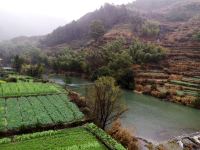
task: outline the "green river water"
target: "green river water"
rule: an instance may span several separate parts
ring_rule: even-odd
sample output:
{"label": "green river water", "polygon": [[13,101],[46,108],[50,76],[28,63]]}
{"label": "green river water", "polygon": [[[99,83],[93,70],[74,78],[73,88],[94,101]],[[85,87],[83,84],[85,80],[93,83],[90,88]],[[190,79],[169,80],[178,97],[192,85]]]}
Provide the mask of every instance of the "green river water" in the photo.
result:
{"label": "green river water", "polygon": [[[126,127],[137,136],[141,137],[155,143],[162,142],[170,139],[171,138],[185,134],[191,133],[195,132],[200,131],[200,112],[199,110],[180,105],[168,102],[162,101],[156,98],[149,96],[135,93],[131,91],[127,91],[123,90],[123,98],[129,110],[122,116],[121,121],[123,126]],[[78,78],[72,78],[72,85],[68,87],[84,95],[85,87],[90,82],[86,80]],[[56,77],[51,79],[59,84],[63,84],[63,79]]]}

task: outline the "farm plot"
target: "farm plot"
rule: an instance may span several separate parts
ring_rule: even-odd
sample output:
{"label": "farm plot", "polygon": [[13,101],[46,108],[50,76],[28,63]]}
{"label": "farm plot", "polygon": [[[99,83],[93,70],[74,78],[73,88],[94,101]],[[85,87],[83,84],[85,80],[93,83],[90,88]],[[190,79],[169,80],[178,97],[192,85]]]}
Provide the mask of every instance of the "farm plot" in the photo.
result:
{"label": "farm plot", "polygon": [[4,98],[0,98],[0,132],[4,132],[12,130],[20,130],[23,126],[23,128],[34,127],[40,125],[53,125],[62,123],[67,124],[75,122],[80,121],[84,116],[79,110],[77,106],[69,101],[68,97],[64,94],[60,94],[58,95],[36,96],[26,97],[10,98],[6,99]]}
{"label": "farm plot", "polygon": [[29,149],[34,150],[55,149],[64,150],[79,150],[77,149],[86,150],[104,150],[109,149],[101,142],[90,132],[83,127],[76,127],[78,128],[74,128],[62,130],[52,130],[30,134],[21,135],[19,136],[15,136],[12,138],[8,138],[0,139],[0,149],[5,150],[14,150],[12,149],[19,150],[25,150]]}
{"label": "farm plot", "polygon": [[6,83],[0,84],[0,97],[9,97],[26,96],[37,95],[60,93],[64,93],[65,91],[60,87],[53,84],[45,83],[26,83],[20,82],[22,83]]}
{"label": "farm plot", "polygon": [[192,83],[188,82],[181,81],[175,80],[171,80],[170,83],[177,85],[190,87],[197,88],[200,86],[197,84]]}

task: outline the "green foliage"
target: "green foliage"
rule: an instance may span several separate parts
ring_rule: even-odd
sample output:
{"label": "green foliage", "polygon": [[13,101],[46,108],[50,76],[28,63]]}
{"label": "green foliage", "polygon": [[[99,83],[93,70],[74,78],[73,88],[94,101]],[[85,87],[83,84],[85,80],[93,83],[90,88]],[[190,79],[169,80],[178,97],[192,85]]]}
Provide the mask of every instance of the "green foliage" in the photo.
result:
{"label": "green foliage", "polygon": [[99,128],[95,125],[92,123],[88,124],[87,125],[86,123],[85,128],[96,136],[101,140],[102,140],[103,143],[108,147],[110,148],[108,149],[115,150],[126,150],[122,145],[113,139],[110,135],[106,134],[103,130]]}
{"label": "green foliage", "polygon": [[141,64],[146,63],[151,63],[160,61],[165,55],[165,49],[159,46],[153,45],[155,44],[147,43],[143,43],[141,42],[137,39],[135,39],[129,49],[130,56],[132,57],[132,62],[135,63]]}
{"label": "green foliage", "polygon": [[4,81],[9,82],[17,82],[17,78],[13,77],[9,77],[4,79],[6,80]]}
{"label": "green foliage", "polygon": [[105,29],[103,24],[102,21],[98,20],[94,21],[93,21],[90,26],[90,33],[91,37],[95,39],[96,41],[99,37],[103,36],[104,32],[105,34]]}
{"label": "green foliage", "polygon": [[113,70],[111,70],[108,66],[104,66],[102,67],[101,67],[93,73],[91,79],[94,80],[98,79],[99,77],[106,76],[112,76],[114,74]]}
{"label": "green foliage", "polygon": [[65,92],[64,89],[53,84],[43,83],[34,83],[20,82],[18,83],[5,83],[1,84],[0,91],[0,97],[8,97],[25,96],[37,95],[44,94],[61,93]]}
{"label": "green foliage", "polygon": [[[194,106],[199,109],[200,109],[200,91],[198,91],[197,96],[194,102]],[[200,88],[200,84],[198,87]]]}
{"label": "green foliage", "polygon": [[142,26],[142,35],[145,36],[150,37],[154,37],[158,36],[159,32],[160,32],[160,28],[158,23],[156,22],[150,21],[146,21]]}
{"label": "green foliage", "polygon": [[[35,78],[28,76],[21,75],[15,74],[10,74],[9,73],[8,78],[14,78],[18,81],[16,82],[33,82],[33,79]],[[6,80],[7,80],[7,79],[6,78]]]}
{"label": "green foliage", "polygon": [[76,127],[78,128],[74,128],[62,130],[56,130],[58,131],[52,130],[46,131],[33,133],[31,134],[27,134],[15,136],[12,138],[5,138],[0,140],[0,149],[7,150],[14,150],[12,149],[19,150],[28,150],[26,149],[36,150],[40,149],[41,150],[49,149],[68,150],[97,150],[103,150],[107,149],[96,137],[84,128],[82,127]]}
{"label": "green foliage", "polygon": [[133,90],[135,87],[135,85],[134,74],[132,70],[128,70],[124,72],[123,72],[119,78],[118,80],[119,86],[120,84],[122,88]]}
{"label": "green foliage", "polygon": [[[68,98],[65,94],[60,94],[62,95],[52,95],[42,96],[30,97],[8,98],[9,99],[1,98],[0,101],[0,131],[15,130],[21,130],[25,129],[29,127],[33,127],[37,126],[39,127],[42,125],[51,125],[65,123],[71,123],[76,122],[80,120],[84,117],[82,113],[81,113],[76,105],[70,102]],[[6,110],[6,114],[5,116],[5,112]]]}
{"label": "green foliage", "polygon": [[6,83],[6,81],[0,80],[0,84],[5,83]]}
{"label": "green foliage", "polygon": [[75,51],[68,49],[63,49],[59,54],[54,57],[49,58],[50,66],[51,64],[52,68],[58,72],[61,70],[65,71],[76,72],[82,73],[86,71],[85,52],[83,51]]}
{"label": "green foliage", "polygon": [[[100,77],[103,76],[111,76],[115,78],[116,79],[118,83],[119,83],[123,83],[123,75],[124,77],[125,72],[131,71],[132,59],[128,51],[129,50],[124,48],[124,41],[123,39],[119,39],[105,45],[101,48],[97,50],[74,51],[69,49],[67,49],[63,50],[54,57],[51,57],[49,61],[51,62],[51,66],[58,72],[65,71],[81,73],[87,73],[89,77],[93,80],[95,80]],[[124,87],[130,87],[131,90],[133,86],[121,86]],[[130,82],[130,84],[134,80],[129,80],[131,81],[125,81],[126,82]],[[134,79],[133,75],[132,77],[127,79]],[[119,79],[121,81],[119,82],[118,81]]]}
{"label": "green foliage", "polygon": [[64,84],[70,84],[72,82],[70,77],[69,76],[65,76],[64,82],[66,83]]}
{"label": "green foliage", "polygon": [[195,33],[193,37],[195,40],[200,41],[200,31],[196,33]]}
{"label": "green foliage", "polygon": [[21,69],[21,73],[24,74],[29,75],[27,76],[37,77],[41,77],[41,76],[44,71],[44,66],[40,64],[34,65],[30,65],[24,64]]}
{"label": "green foliage", "polygon": [[23,64],[24,63],[24,59],[22,58],[18,55],[17,55],[14,57],[13,66],[16,70],[18,72],[20,72]]}
{"label": "green foliage", "polygon": [[2,138],[4,139],[0,139],[0,144],[4,144],[12,142],[11,141],[11,139],[9,138]]}
{"label": "green foliage", "polygon": [[127,49],[125,46],[125,39],[117,39],[117,40],[110,42],[106,44],[100,48],[95,50],[90,50],[74,51],[69,49],[65,49],[61,51],[54,57],[50,57],[49,62],[51,62],[51,66],[58,72],[66,71],[80,73],[78,74],[84,73],[88,75],[90,79],[95,80],[103,76],[110,76],[115,78],[117,82],[124,88],[133,89],[134,87],[134,76],[131,66],[136,63],[139,64],[150,63],[154,63],[160,61],[165,55],[165,50],[161,47],[148,43],[143,43],[136,39],[130,46],[131,47]]}

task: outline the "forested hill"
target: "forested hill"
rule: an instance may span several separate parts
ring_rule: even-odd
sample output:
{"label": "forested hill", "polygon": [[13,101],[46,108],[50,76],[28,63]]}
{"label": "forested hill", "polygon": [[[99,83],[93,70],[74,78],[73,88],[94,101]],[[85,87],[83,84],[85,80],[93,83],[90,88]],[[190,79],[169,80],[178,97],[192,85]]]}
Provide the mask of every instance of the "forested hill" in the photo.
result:
{"label": "forested hill", "polygon": [[87,14],[78,20],[76,21],[71,22],[71,23],[59,28],[55,29],[51,34],[47,35],[46,39],[42,41],[42,43],[48,46],[71,42],[75,40],[84,40],[81,42],[85,42],[85,39],[89,39],[90,38],[89,33],[90,35],[90,26],[92,22],[96,20],[100,20],[103,24],[106,31],[110,29],[115,25],[118,24],[134,22],[140,20],[142,20],[140,16],[139,15],[135,15],[132,11],[128,10],[125,5],[120,6],[116,6],[108,4],[106,4],[98,10],[95,11]]}
{"label": "forested hill", "polygon": [[[40,42],[46,46],[53,46],[65,43],[69,44],[72,43],[78,43],[79,46],[83,45],[89,41],[90,37],[90,26],[92,22],[97,20],[101,21],[105,29],[105,33],[117,25],[129,24],[130,30],[134,35],[143,35],[143,31],[142,27],[147,26],[152,30],[156,29],[156,25],[152,24],[146,23],[146,20],[153,20],[158,22],[157,27],[158,25],[162,26],[162,24],[172,24],[173,28],[174,23],[187,22],[193,17],[199,14],[200,10],[200,0],[138,0],[133,2],[126,5],[116,6],[110,4],[106,4],[99,9],[93,12],[87,14],[78,20],[70,23],[62,27],[55,29],[51,34],[47,35],[45,39]],[[172,29],[164,29],[166,34],[166,30],[174,30]],[[164,32],[161,28],[160,32]],[[154,36],[161,35],[159,33]]]}

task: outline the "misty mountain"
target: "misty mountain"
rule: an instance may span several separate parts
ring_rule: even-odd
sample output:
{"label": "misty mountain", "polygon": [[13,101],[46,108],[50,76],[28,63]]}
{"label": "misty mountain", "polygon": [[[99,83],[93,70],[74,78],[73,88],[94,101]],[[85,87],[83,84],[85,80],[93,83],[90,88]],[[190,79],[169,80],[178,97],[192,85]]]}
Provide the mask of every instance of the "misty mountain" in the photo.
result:
{"label": "misty mountain", "polygon": [[64,20],[56,18],[44,16],[38,16],[30,15],[24,16],[26,15],[21,15],[21,16],[6,12],[4,12],[0,11],[1,24],[0,25],[0,41],[3,40],[7,40],[15,37],[22,36],[29,36],[42,35],[50,33],[53,29],[59,27],[57,26],[62,25],[66,24],[67,20]]}
{"label": "misty mountain", "polygon": [[160,15],[160,18],[165,19],[168,21],[186,21],[192,17],[199,14],[200,12],[200,1],[198,0],[138,0],[126,6],[130,9],[135,9],[141,12],[145,13],[149,16],[153,14],[154,16],[156,15]]}
{"label": "misty mountain", "polygon": [[145,20],[154,20],[168,22],[172,22],[187,21],[191,18],[199,14],[200,10],[200,4],[199,0],[138,0],[133,2],[126,5],[117,6],[108,4],[93,12],[87,14],[78,20],[65,25],[65,26],[55,29],[52,33],[47,35],[46,38],[41,43],[47,46],[52,46],[65,43],[69,43],[74,41],[78,41],[80,43],[86,43],[90,37],[89,35],[90,29],[90,24],[95,20],[101,20],[103,23],[107,31],[116,25],[129,23],[132,27],[132,29],[136,28],[141,27]]}
{"label": "misty mountain", "polygon": [[73,41],[81,40],[85,40],[90,38],[89,33],[90,35],[90,26],[92,22],[96,20],[100,20],[103,24],[106,30],[107,30],[111,29],[114,25],[134,22],[138,21],[139,24],[142,20],[140,16],[135,14],[131,11],[127,9],[125,5],[117,6],[109,4],[106,4],[98,10],[95,11],[87,14],[80,18],[79,20],[71,22],[71,23],[59,28],[55,29],[52,33],[47,35],[46,40],[45,38],[42,42],[43,44],[49,46],[65,43],[69,43]]}

